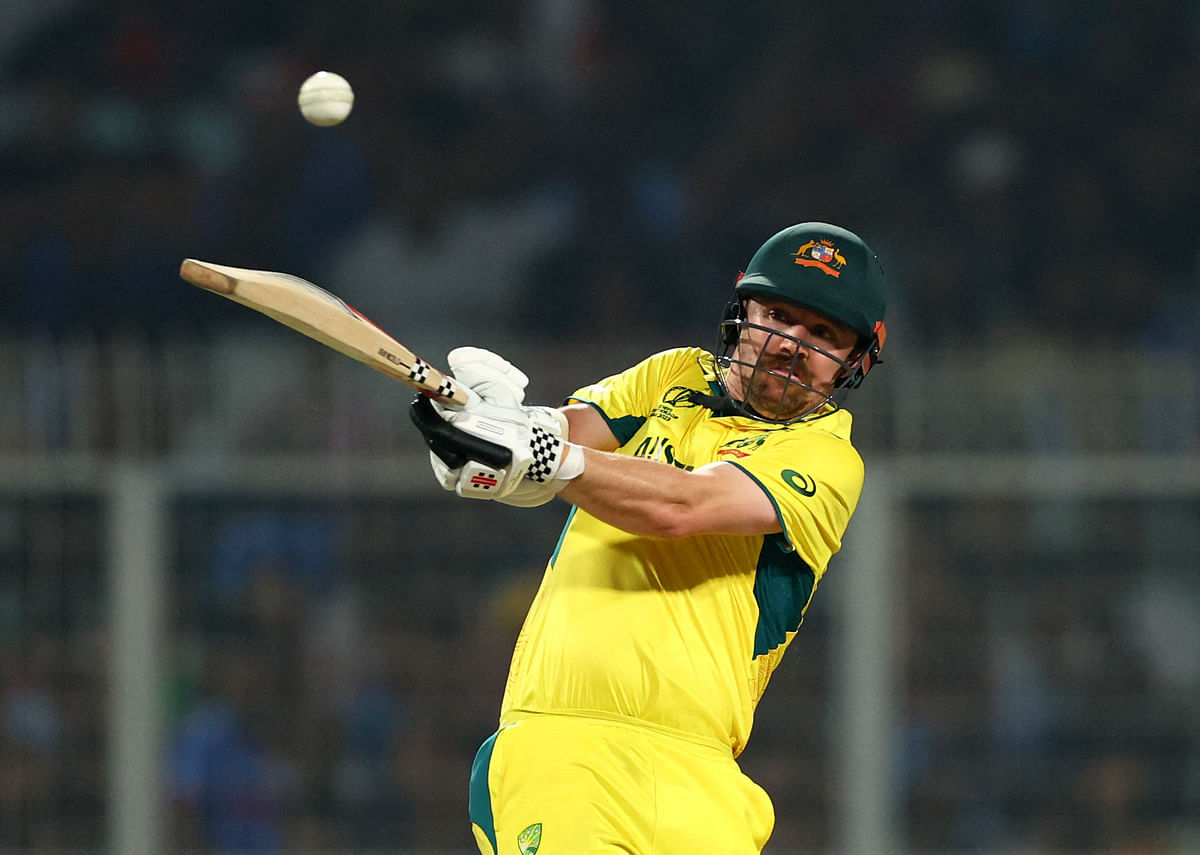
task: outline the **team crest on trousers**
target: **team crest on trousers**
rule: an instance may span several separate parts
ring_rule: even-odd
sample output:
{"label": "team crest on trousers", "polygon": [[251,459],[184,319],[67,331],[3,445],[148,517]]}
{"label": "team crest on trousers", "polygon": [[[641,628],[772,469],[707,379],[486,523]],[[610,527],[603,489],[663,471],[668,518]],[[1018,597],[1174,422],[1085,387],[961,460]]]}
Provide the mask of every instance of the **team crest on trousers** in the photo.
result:
{"label": "team crest on trousers", "polygon": [[536,823],[527,827],[518,835],[517,842],[520,855],[536,855],[540,846],[542,831],[542,823]]}

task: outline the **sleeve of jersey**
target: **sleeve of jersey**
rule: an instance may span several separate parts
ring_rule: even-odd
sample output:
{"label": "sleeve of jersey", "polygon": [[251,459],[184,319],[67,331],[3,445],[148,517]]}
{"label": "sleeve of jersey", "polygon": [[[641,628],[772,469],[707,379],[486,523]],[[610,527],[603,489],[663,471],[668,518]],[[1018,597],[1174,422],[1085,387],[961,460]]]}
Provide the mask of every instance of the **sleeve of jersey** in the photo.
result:
{"label": "sleeve of jersey", "polygon": [[760,485],[774,504],[788,548],[801,556],[818,575],[824,572],[831,557],[840,550],[844,534],[862,491],[864,470],[861,458],[848,442],[828,435],[798,433],[795,438],[765,447],[750,457],[735,463]]}
{"label": "sleeve of jersey", "polygon": [[657,353],[621,372],[584,387],[567,397],[566,403],[587,403],[602,415],[622,446],[642,427],[652,410],[659,402],[665,384],[669,382],[688,365],[695,362],[695,355],[687,349],[673,349]]}

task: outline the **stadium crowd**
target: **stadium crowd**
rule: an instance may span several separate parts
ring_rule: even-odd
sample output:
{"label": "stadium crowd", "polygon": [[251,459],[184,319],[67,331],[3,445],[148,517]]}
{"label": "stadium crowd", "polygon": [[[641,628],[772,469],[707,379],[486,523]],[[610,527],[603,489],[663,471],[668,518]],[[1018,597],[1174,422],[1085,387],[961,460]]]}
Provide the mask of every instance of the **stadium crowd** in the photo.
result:
{"label": "stadium crowd", "polygon": [[[889,262],[896,327],[914,342],[946,344],[1019,331],[1107,343],[1196,337],[1196,228],[1200,215],[1198,13],[1191,3],[946,3],[929,0],[803,6],[766,0],[741,3],[487,3],[470,0],[355,6],[330,2],[230,4],[125,0],[117,5],[77,2],[7,49],[1,95],[9,105],[0,128],[0,329],[55,332],[137,325],[157,335],[229,321],[228,315],[165,286],[182,255],[212,257],[317,277],[386,315],[431,287],[476,323],[507,324],[557,337],[697,330],[762,235],[801,217],[853,223]],[[295,110],[295,85],[316,67],[340,69],[358,88],[356,112],[335,131],[307,127]]]}

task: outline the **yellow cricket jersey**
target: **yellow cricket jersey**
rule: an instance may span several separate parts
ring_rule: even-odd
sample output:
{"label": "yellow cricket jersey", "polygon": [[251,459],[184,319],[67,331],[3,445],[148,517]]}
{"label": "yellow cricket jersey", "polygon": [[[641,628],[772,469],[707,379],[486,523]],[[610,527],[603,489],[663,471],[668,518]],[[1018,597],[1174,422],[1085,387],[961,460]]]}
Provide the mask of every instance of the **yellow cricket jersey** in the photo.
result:
{"label": "yellow cricket jersey", "polygon": [[502,708],[502,725],[539,711],[582,715],[643,724],[741,752],[749,738],[754,711],[773,671],[796,632],[830,557],[836,552],[862,489],[863,461],[850,443],[851,415],[836,408],[819,418],[781,426],[739,416],[719,416],[689,399],[692,392],[716,393],[711,354],[696,347],[659,352],[630,369],[578,391],[567,400],[591,404],[601,413],[621,445],[618,451],[690,470],[718,460],[738,467],[767,493],[776,509],[783,532],[767,536],[707,535],[671,540],[633,536],[573,507],[516,644]]}

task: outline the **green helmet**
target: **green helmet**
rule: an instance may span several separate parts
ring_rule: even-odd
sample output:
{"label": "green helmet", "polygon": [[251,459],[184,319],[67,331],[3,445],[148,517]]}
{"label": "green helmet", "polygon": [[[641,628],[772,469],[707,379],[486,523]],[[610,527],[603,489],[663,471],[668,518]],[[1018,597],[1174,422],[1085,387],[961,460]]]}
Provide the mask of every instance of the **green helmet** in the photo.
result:
{"label": "green helmet", "polygon": [[806,222],[784,229],[767,240],[754,255],[736,285],[735,294],[738,299],[755,296],[786,300],[813,310],[854,330],[862,339],[869,340],[878,335],[882,327],[886,306],[883,270],[875,254],[863,240],[851,232],[834,225],[818,222]]}
{"label": "green helmet", "polygon": [[[835,391],[857,388],[874,365],[882,362],[881,351],[888,335],[883,321],[886,305],[883,270],[873,251],[857,235],[828,223],[808,222],[788,227],[769,238],[756,252],[738,281],[721,323],[717,364],[722,373],[735,364],[756,373],[760,366],[734,356],[744,328],[756,326],[747,323],[744,302],[751,297],[783,300],[812,310],[853,330],[859,336],[859,347],[842,366],[842,370],[834,382]],[[834,403],[831,393],[822,392],[824,401],[789,421],[799,420],[819,410],[824,403]],[[746,414],[770,421],[780,421],[752,411],[742,403],[736,403]],[[814,346],[797,339],[795,343],[808,349]],[[798,384],[812,391],[819,391],[802,383]],[[724,372],[720,383],[727,388]]]}

